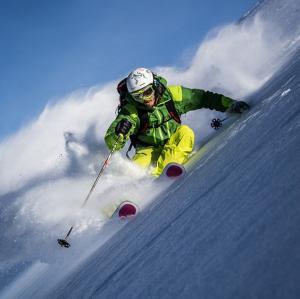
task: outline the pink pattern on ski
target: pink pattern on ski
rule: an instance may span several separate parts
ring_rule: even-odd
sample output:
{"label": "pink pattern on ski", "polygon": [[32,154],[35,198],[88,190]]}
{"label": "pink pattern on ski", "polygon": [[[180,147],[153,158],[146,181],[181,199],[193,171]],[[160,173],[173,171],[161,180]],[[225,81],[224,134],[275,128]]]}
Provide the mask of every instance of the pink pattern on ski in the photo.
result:
{"label": "pink pattern on ski", "polygon": [[137,211],[137,206],[130,202],[123,202],[120,206],[118,210],[118,214],[119,218],[123,220],[129,217],[132,217],[136,215]]}

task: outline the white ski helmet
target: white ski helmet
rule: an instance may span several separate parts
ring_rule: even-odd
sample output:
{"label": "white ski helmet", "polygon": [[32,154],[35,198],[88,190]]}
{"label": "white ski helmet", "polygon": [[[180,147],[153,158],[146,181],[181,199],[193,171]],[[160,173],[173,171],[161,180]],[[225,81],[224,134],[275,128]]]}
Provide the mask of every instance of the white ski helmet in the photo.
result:
{"label": "white ski helmet", "polygon": [[154,82],[153,74],[149,69],[143,68],[137,68],[129,74],[126,80],[126,83],[129,94],[130,93],[137,91],[141,89]]}

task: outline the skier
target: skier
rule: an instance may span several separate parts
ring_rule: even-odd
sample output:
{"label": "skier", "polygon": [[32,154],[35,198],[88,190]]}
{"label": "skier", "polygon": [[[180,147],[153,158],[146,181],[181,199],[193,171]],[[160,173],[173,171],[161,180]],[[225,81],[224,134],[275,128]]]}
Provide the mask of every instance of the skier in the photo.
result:
{"label": "skier", "polygon": [[224,95],[198,89],[191,89],[179,85],[173,86],[167,86],[167,81],[162,77],[145,68],[138,68],[133,71],[124,79],[118,84],[118,91],[120,94],[120,104],[117,116],[108,129],[105,136],[105,142],[110,150],[118,139],[119,141],[116,150],[122,149],[129,138],[136,151],[132,159],[137,164],[144,168],[149,168],[153,176],[159,176],[170,162],[174,162],[182,165],[187,162],[194,145],[194,132],[189,126],[181,124],[180,115],[190,111],[203,108],[214,109],[222,112],[241,113],[249,108],[248,104],[242,101],[236,101]]}

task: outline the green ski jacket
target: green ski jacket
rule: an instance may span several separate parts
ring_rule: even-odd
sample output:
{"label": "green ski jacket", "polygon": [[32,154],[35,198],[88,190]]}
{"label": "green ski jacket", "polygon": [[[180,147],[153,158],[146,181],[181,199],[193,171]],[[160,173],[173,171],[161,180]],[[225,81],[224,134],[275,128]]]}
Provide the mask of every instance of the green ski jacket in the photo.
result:
{"label": "green ski jacket", "polygon": [[[105,136],[105,141],[109,149],[111,150],[118,137],[115,131],[117,124],[123,119],[129,120],[132,124],[130,131],[118,144],[116,150],[122,149],[131,135],[135,135],[135,139],[137,142],[136,146],[163,146],[180,125],[170,114],[166,106],[166,102],[170,101],[174,101],[175,108],[179,116],[193,110],[204,108],[224,112],[230,107],[234,100],[221,94],[214,93],[209,91],[205,91],[200,89],[192,89],[177,85],[178,86],[167,86],[165,81],[162,77],[160,81],[165,87],[164,92],[154,107],[147,111],[145,106],[134,101],[129,93],[126,97],[126,104],[122,107],[117,116],[108,129]],[[146,130],[141,130],[141,121],[139,115],[140,109],[147,113],[148,123]]]}

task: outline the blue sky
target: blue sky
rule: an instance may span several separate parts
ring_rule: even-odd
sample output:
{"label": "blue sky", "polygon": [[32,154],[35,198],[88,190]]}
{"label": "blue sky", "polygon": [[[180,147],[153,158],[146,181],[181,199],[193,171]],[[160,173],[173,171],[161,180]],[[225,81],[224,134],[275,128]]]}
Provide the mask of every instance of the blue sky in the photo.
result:
{"label": "blue sky", "polygon": [[219,1],[215,0],[159,1],[127,1],[73,0],[49,1],[27,0],[1,0],[0,5],[0,67],[1,71],[0,90],[0,140],[14,132],[40,113],[47,102],[55,100],[75,90],[121,78],[134,68],[140,66],[152,67],[157,66],[186,66],[197,47],[208,32],[213,28],[236,20],[255,4],[255,0],[237,0]]}

